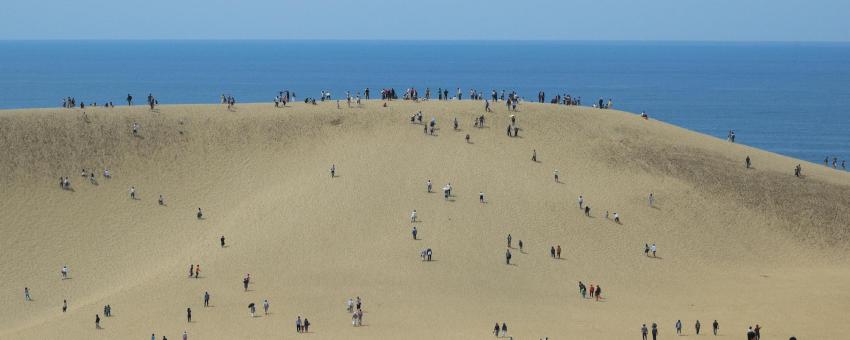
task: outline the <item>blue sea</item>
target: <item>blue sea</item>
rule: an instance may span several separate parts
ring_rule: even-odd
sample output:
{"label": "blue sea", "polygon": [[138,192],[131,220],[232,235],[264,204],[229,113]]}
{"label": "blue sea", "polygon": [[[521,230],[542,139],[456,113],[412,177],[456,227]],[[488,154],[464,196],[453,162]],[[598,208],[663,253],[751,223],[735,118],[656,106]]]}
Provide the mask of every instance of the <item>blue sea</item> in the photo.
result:
{"label": "blue sea", "polygon": [[221,94],[233,95],[240,102],[270,102],[279,90],[290,89],[300,98],[319,97],[320,90],[329,90],[338,99],[347,89],[353,92],[367,88],[395,87],[399,92],[409,87],[430,88],[472,89],[489,93],[491,89],[515,91],[528,100],[535,100],[538,90],[546,91],[547,99],[557,93],[581,96],[585,106],[601,98],[613,98],[615,108],[635,112],[646,111],[651,117],[721,138],[732,128],[740,143],[819,163],[827,156],[850,159],[850,43],[726,43],[648,42],[393,41],[0,41],[0,108],[60,107],[62,97],[73,96],[77,101],[122,104],[128,92],[141,99],[151,92],[163,103],[217,103]]}

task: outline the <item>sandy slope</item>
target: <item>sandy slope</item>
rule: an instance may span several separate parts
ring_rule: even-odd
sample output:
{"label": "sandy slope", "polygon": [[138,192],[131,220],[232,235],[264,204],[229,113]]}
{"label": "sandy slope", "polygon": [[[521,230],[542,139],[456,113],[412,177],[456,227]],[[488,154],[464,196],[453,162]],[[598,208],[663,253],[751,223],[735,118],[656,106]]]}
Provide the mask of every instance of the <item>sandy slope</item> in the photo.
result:
{"label": "sandy slope", "polygon": [[[482,103],[391,103],[387,109],[370,101],[361,108],[336,110],[336,103],[275,109],[268,104],[240,105],[234,113],[215,105],[164,106],[153,113],[142,107],[76,110],[10,110],[0,114],[0,339],[148,339],[152,332],[175,339],[186,329],[192,339],[262,339],[295,337],[294,320],[299,313],[312,321],[310,338],[486,339],[495,322],[506,321],[517,339],[638,339],[641,323],[659,322],[662,338],[672,338],[675,319],[682,319],[689,335],[697,318],[708,334],[712,320],[719,320],[724,338],[743,338],[747,325],[762,324],[766,338],[837,339],[850,331],[846,318],[850,310],[848,258],[850,175],[804,162],[804,179],[793,178],[792,169],[800,161],[727,142],[621,112],[525,103],[517,114],[521,138],[505,136],[508,113],[498,104],[483,129],[472,128],[473,116],[481,114]],[[359,295],[364,299],[366,327],[352,328],[344,300]],[[439,120],[437,136],[427,136],[407,118],[418,110]],[[576,287],[578,281],[603,285],[605,302],[581,300]],[[78,176],[81,168],[110,168],[115,176],[94,186]],[[525,254],[514,248],[514,265],[504,265],[505,239],[508,232],[525,243]],[[436,190],[452,182],[457,197],[447,203],[440,193],[426,194],[424,182],[430,177]],[[271,300],[271,315],[250,319],[246,305]],[[411,241],[409,212],[418,209],[421,241]],[[103,321],[104,330],[94,330],[94,316],[110,303],[114,316]],[[643,257],[643,244],[657,242],[661,260]],[[436,262],[422,263],[417,253],[426,246],[434,249]],[[589,219],[577,207],[576,197],[582,194],[593,209]],[[71,176],[74,191],[59,190],[58,177]],[[188,265],[201,264],[202,278],[187,279]],[[562,246],[564,260],[549,259],[549,245]],[[255,280],[249,292],[242,292],[241,277],[249,272]],[[620,212],[622,226],[604,218],[605,210]],[[213,308],[202,308],[203,291],[211,292]],[[129,127],[135,120],[142,125],[140,137],[132,137]],[[59,280],[63,263],[71,268],[71,280]],[[23,286],[31,287],[34,302],[23,302]],[[129,200],[126,189],[135,185],[141,200]],[[327,168],[335,162],[340,176],[330,180]],[[193,213],[202,206],[208,218],[198,222]],[[755,169],[743,169],[745,155],[752,156]],[[194,323],[185,323],[185,308],[192,307]],[[452,131],[450,120],[458,116],[462,131]],[[649,191],[657,196],[655,209],[646,204]],[[218,236],[226,235],[230,247],[219,248]],[[553,183],[552,171],[559,168],[562,184]],[[165,208],[155,204],[160,192],[167,199]],[[70,311],[61,314],[62,299],[69,299]],[[485,191],[488,204],[478,203],[478,191]],[[540,163],[530,162],[532,148],[537,150]]]}

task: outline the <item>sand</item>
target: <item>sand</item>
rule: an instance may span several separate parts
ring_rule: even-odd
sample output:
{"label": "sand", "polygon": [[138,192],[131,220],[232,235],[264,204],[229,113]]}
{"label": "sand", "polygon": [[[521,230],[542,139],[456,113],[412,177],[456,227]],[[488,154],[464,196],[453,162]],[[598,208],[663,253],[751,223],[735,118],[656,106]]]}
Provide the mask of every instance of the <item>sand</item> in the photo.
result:
{"label": "sand", "polygon": [[[505,136],[509,113],[496,103],[485,128],[472,128],[473,117],[482,114],[483,102],[392,102],[385,108],[371,100],[361,107],[337,109],[335,102],[275,109],[271,104],[239,104],[233,112],[219,105],[183,105],[125,108],[49,109],[0,111],[0,339],[148,339],[151,333],[177,340],[185,329],[191,339],[262,339],[295,337],[295,318],[300,315],[311,320],[310,339],[478,339],[490,337],[494,322],[506,322],[514,339],[638,339],[641,324],[657,322],[663,339],[675,336],[673,325],[680,318],[690,336],[697,318],[708,335],[712,320],[720,321],[720,337],[741,339],[749,325],[761,324],[765,338],[836,339],[849,332],[850,297],[848,261],[850,174],[714,138],[625,112],[527,103],[517,113],[520,137]],[[344,302],[359,295],[364,301],[364,327],[353,328]],[[418,110],[439,121],[436,136],[425,135],[408,117]],[[604,287],[602,303],[579,298],[579,281]],[[524,252],[513,249],[513,265],[504,265],[507,233],[524,242]],[[270,300],[270,314],[250,318],[247,304]],[[96,331],[93,317],[108,303],[114,312]],[[419,241],[411,239],[409,215],[417,209]],[[97,170],[98,186],[80,177],[81,168]],[[657,243],[659,259],[644,257],[644,243]],[[593,209],[589,218],[578,209],[576,201],[580,194]],[[439,188],[451,181],[455,197],[445,202]],[[423,248],[434,249],[434,262],[422,262],[418,255]],[[59,189],[59,176],[71,177],[73,192]],[[201,265],[200,279],[187,278],[190,263]],[[552,245],[563,247],[562,260],[548,257]],[[605,219],[605,211],[620,213],[622,225]],[[250,291],[243,292],[241,278],[251,273]],[[802,162],[804,178],[793,177],[793,166]],[[211,292],[211,308],[202,307],[204,291]],[[71,279],[61,280],[61,266],[69,265]],[[133,138],[129,125],[139,122],[141,135]],[[33,302],[23,300],[23,287],[31,288]],[[129,200],[127,189],[136,187],[139,200]],[[450,128],[453,117],[460,119],[461,131]],[[193,309],[193,323],[186,323],[186,307]],[[753,169],[744,169],[745,156],[753,158]],[[105,166],[113,172],[113,179],[101,178]],[[205,220],[194,218],[198,206],[204,209]],[[426,193],[427,179],[433,180],[435,193]],[[656,196],[654,208],[646,201],[650,191]],[[335,163],[338,177],[331,179],[328,170]],[[553,170],[559,169],[561,184],[554,183]],[[61,313],[62,299],[68,299],[69,311]],[[479,204],[478,193],[484,191],[488,203]],[[219,247],[219,236],[226,236],[228,247]],[[536,148],[539,162],[529,160]],[[156,203],[162,193],[166,206]]]}

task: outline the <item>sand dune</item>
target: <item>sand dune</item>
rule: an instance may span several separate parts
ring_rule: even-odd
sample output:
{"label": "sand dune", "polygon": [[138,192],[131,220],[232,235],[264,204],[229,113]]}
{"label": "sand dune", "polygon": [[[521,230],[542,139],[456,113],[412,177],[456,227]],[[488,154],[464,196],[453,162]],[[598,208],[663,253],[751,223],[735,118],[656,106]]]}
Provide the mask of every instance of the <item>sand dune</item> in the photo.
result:
{"label": "sand dune", "polygon": [[[295,337],[294,322],[299,314],[312,322],[310,338],[486,339],[495,322],[507,322],[515,339],[638,339],[641,324],[658,322],[663,339],[674,337],[673,323],[681,318],[690,336],[698,318],[706,335],[714,318],[720,322],[722,338],[743,338],[747,326],[761,324],[766,339],[840,339],[850,330],[845,320],[850,310],[848,257],[850,174],[721,140],[624,112],[524,103],[517,114],[520,137],[506,137],[509,112],[497,104],[483,129],[471,126],[484,107],[480,102],[392,102],[385,108],[373,100],[362,107],[337,109],[335,102],[275,109],[269,104],[239,105],[234,112],[217,105],[166,105],[151,113],[147,108],[7,110],[0,115],[0,339],[148,339],[151,333],[177,340],[185,329],[192,339],[262,339]],[[363,327],[352,327],[345,300],[362,296],[365,314]],[[436,136],[426,135],[408,116],[419,110],[438,121]],[[579,298],[577,281],[603,286],[603,302]],[[513,265],[505,265],[506,234],[524,242],[524,252],[513,248]],[[251,318],[246,305],[269,299],[271,314]],[[108,303],[114,312],[96,331],[93,317]],[[420,240],[411,240],[409,214],[417,209]],[[97,170],[97,186],[80,177],[81,168]],[[644,257],[644,243],[657,243],[659,259]],[[455,196],[445,202],[438,188],[451,181]],[[580,194],[592,208],[589,218],[576,205]],[[200,279],[187,278],[189,264],[201,265]],[[59,176],[70,176],[73,191],[59,189]],[[552,245],[564,248],[561,261],[548,257]],[[435,261],[422,262],[418,253],[432,247]],[[622,225],[605,218],[605,210],[621,215]],[[251,273],[250,291],[243,291],[241,278]],[[795,178],[791,171],[802,162],[804,178]],[[60,280],[61,266],[69,265],[70,279]],[[202,307],[204,291],[211,293],[211,307]],[[129,130],[133,121],[142,125],[137,138]],[[425,180],[432,179],[436,193],[426,193]],[[31,288],[33,301],[23,300],[23,287]],[[327,169],[335,163],[339,177],[331,179]],[[453,131],[450,120],[459,118],[462,130]],[[744,169],[745,156],[752,157],[754,169]],[[127,197],[130,186],[137,188],[138,200]],[[100,176],[105,166],[114,174],[110,180]],[[654,208],[646,200],[650,191],[657,197]],[[193,309],[193,323],[186,323],[187,307]],[[194,217],[198,207],[206,212],[203,221]],[[219,236],[225,235],[229,247],[219,247]],[[69,311],[61,313],[62,299],[68,299]],[[553,170],[559,169],[561,183],[554,183]],[[478,193],[485,192],[487,204],[479,204]],[[529,160],[535,148],[540,162]],[[156,203],[162,193],[166,206]]]}

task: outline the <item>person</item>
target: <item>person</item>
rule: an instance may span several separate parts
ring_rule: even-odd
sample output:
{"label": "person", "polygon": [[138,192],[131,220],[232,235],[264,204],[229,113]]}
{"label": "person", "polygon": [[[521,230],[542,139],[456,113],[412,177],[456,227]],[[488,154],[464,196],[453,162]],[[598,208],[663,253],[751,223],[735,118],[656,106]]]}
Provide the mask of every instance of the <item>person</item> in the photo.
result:
{"label": "person", "polygon": [[554,178],[556,183],[559,183],[559,171],[560,170],[556,169],[554,171]]}
{"label": "person", "polygon": [[309,320],[305,317],[303,327],[303,332],[305,333],[309,333],[309,328],[310,324]]}
{"label": "person", "polygon": [[206,292],[205,290],[203,301],[204,299],[204,307],[209,307],[210,295],[207,290]]}
{"label": "person", "polygon": [[220,238],[220,242],[221,248],[224,248],[225,246],[225,237],[223,234]]}
{"label": "person", "polygon": [[250,283],[250,274],[245,274],[247,275],[243,278],[243,282],[244,290],[247,291],[249,283]]}
{"label": "person", "polygon": [[333,179],[335,176],[335,164],[332,164],[331,168],[330,169],[330,174]]}
{"label": "person", "polygon": [[712,329],[714,336],[716,336],[719,330],[719,324],[717,320],[714,320],[713,324],[712,325]]}
{"label": "person", "polygon": [[578,199],[578,204],[580,209],[583,209],[584,200],[582,195],[580,195]]}
{"label": "person", "polygon": [[151,336],[151,340],[156,340],[156,337],[154,333],[152,333]]}
{"label": "person", "polygon": [[130,94],[128,94],[126,98],[126,100],[128,104],[128,106],[132,106],[132,104],[133,96]]}
{"label": "person", "polygon": [[651,253],[652,251],[652,255],[655,259],[656,255],[656,252],[657,248],[655,243],[653,243],[650,248]]}
{"label": "person", "polygon": [[520,240],[519,239],[518,244],[519,249],[522,253],[523,249],[523,244],[522,240]]}
{"label": "person", "polygon": [[416,222],[417,214],[416,210],[414,209],[411,214],[411,222],[414,223]]}
{"label": "person", "polygon": [[136,194],[134,186],[131,186],[130,190],[129,188],[129,195],[131,199],[135,200],[136,198]]}
{"label": "person", "polygon": [[590,286],[589,293],[589,297],[592,298],[594,297],[595,289],[595,287],[592,283]]}
{"label": "person", "polygon": [[30,293],[30,289],[29,291],[28,287],[25,287],[24,292],[25,301],[32,301]]}
{"label": "person", "polygon": [[161,206],[165,205],[164,204],[164,199],[162,195],[161,194],[159,195],[158,204]]}
{"label": "person", "polygon": [[347,311],[352,314],[353,310],[354,303],[352,298],[349,298],[347,302]]}
{"label": "person", "polygon": [[203,213],[200,207],[199,207],[196,215],[199,220],[203,218]]}
{"label": "person", "polygon": [[302,329],[302,321],[300,316],[298,316],[296,320],[296,331],[299,333],[301,333]]}
{"label": "person", "polygon": [[195,269],[195,273],[194,278],[199,278],[200,267],[199,264],[196,264]]}
{"label": "person", "polygon": [[746,156],[745,162],[747,170],[748,169],[751,167],[751,160],[749,156]]}
{"label": "person", "polygon": [[429,179],[428,179],[426,184],[427,186],[427,192],[430,193],[432,192],[432,181]]}
{"label": "person", "polygon": [[502,336],[505,337],[507,333],[508,328],[507,327],[506,323],[503,322],[501,329],[502,333]]}
{"label": "person", "polygon": [[61,270],[61,275],[63,280],[68,278],[68,274],[69,270],[67,266],[68,265],[63,265],[62,269]]}
{"label": "person", "polygon": [[682,325],[681,320],[677,320],[675,324],[676,334],[679,336],[681,336],[682,330]]}
{"label": "person", "polygon": [[268,312],[270,305],[267,299],[265,299],[263,303],[264,315],[268,315]]}
{"label": "person", "polygon": [[597,284],[596,289],[594,294],[597,302],[598,302],[601,297],[601,286]]}
{"label": "person", "polygon": [[506,264],[510,265],[510,261],[512,256],[509,248],[506,252]]}
{"label": "person", "polygon": [[755,338],[756,340],[760,340],[760,332],[761,328],[759,324],[756,324],[755,328],[753,330],[755,334]]}
{"label": "person", "polygon": [[494,336],[498,337],[499,335],[500,327],[498,322],[497,322],[494,327],[493,332]]}
{"label": "person", "polygon": [[795,171],[794,173],[796,177],[801,177],[801,173],[802,169],[800,164],[799,164],[795,167]]}
{"label": "person", "polygon": [[96,329],[101,329],[100,322],[101,321],[100,316],[96,314],[95,323]]}
{"label": "person", "polygon": [[587,291],[587,287],[582,283],[584,282],[579,281],[578,288],[579,286],[579,292],[581,295],[584,300],[586,297]]}
{"label": "person", "polygon": [[255,305],[252,301],[252,303],[249,303],[248,308],[249,308],[249,312],[252,318],[255,317]]}
{"label": "person", "polygon": [[590,216],[590,212],[591,208],[590,209],[589,205],[586,205],[584,209],[584,213],[586,216]]}
{"label": "person", "polygon": [[480,203],[485,203],[484,198],[484,194],[485,193],[481,192],[479,194],[479,199]]}
{"label": "person", "polygon": [[648,329],[646,325],[647,324],[643,324],[641,328],[642,340],[647,340],[648,330]]}
{"label": "person", "polygon": [[426,251],[426,257],[428,262],[432,261],[432,253],[433,253],[431,248],[428,248]]}
{"label": "person", "polygon": [[189,272],[189,276],[187,277],[192,278],[194,275],[194,267],[191,263],[190,265]]}
{"label": "person", "polygon": [[747,340],[755,340],[755,333],[752,327],[750,326],[747,331]]}
{"label": "person", "polygon": [[652,337],[653,340],[656,340],[658,332],[657,324],[655,323],[653,323],[651,327],[651,331]]}
{"label": "person", "polygon": [[653,193],[650,193],[648,198],[649,206],[652,207],[654,203],[654,197]]}
{"label": "person", "polygon": [[414,240],[417,240],[417,228],[414,226],[412,230],[412,235]]}
{"label": "person", "polygon": [[470,143],[470,135],[468,134],[466,134],[465,139],[467,143]]}
{"label": "person", "polygon": [[556,258],[560,259],[561,257],[561,249],[560,245],[557,245],[556,248]]}
{"label": "person", "polygon": [[104,169],[104,171],[103,176],[108,179],[111,178],[111,174],[109,170],[108,169]]}
{"label": "person", "polygon": [[63,313],[67,311],[67,300],[64,300],[63,298],[63,302],[62,311]]}
{"label": "person", "polygon": [[188,340],[188,335],[187,331],[184,330],[183,334],[182,335],[182,340]]}
{"label": "person", "polygon": [[507,247],[510,248],[512,247],[512,238],[511,234],[508,234],[507,237]]}
{"label": "person", "polygon": [[556,252],[554,246],[551,246],[550,249],[550,257],[554,259],[556,254],[554,253]]}
{"label": "person", "polygon": [[615,212],[613,214],[614,221],[619,224],[620,223],[620,219],[618,214],[619,213]]}
{"label": "person", "polygon": [[537,162],[537,156],[536,149],[533,150],[532,160],[533,162]]}
{"label": "person", "polygon": [[507,127],[507,136],[509,136],[510,138],[511,134],[511,127],[509,124]]}
{"label": "person", "polygon": [[648,244],[646,242],[645,244],[645,250],[644,248],[645,256],[647,256],[648,258],[649,254],[650,248]]}
{"label": "person", "polygon": [[192,322],[192,312],[191,308],[187,308],[187,322],[190,323]]}
{"label": "person", "polygon": [[696,319],[695,326],[696,335],[699,335],[700,331],[701,325],[698,319],[697,321]]}

